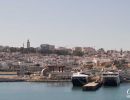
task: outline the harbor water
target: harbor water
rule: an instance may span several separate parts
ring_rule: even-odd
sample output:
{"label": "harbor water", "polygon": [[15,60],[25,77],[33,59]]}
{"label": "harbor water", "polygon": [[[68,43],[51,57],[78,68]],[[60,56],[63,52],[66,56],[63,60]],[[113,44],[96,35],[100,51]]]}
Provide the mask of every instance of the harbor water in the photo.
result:
{"label": "harbor water", "polygon": [[22,82],[15,82],[13,83],[9,82],[5,83],[3,82],[4,83],[0,83],[0,100],[129,100],[130,98],[128,89],[130,89],[130,83],[123,83],[118,87],[102,87],[99,89],[95,91],[82,91],[82,88],[74,88],[71,83],[67,82],[61,83],[40,83]]}

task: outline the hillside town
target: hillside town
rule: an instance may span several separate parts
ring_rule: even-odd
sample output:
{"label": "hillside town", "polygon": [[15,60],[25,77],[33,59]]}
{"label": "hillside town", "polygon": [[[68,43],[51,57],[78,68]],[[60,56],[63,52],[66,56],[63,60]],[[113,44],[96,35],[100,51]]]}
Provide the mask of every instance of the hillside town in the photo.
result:
{"label": "hillside town", "polygon": [[0,81],[3,81],[4,74],[6,76],[10,76],[15,75],[21,79],[34,80],[34,81],[39,80],[43,80],[41,81],[48,80],[70,80],[71,77],[73,73],[82,71],[90,75],[97,76],[101,75],[102,71],[113,70],[117,70],[120,74],[120,76],[123,81],[128,80],[129,82],[130,78],[130,51],[124,51],[121,49],[120,51],[114,50],[108,50],[106,51],[102,48],[97,50],[91,47],[79,47],[69,48],[61,47],[55,48],[55,46],[53,45],[45,44],[41,44],[38,48],[34,48],[30,46],[30,42],[28,39],[27,43],[27,47],[15,48],[17,47],[0,46],[0,74],[1,76]]}

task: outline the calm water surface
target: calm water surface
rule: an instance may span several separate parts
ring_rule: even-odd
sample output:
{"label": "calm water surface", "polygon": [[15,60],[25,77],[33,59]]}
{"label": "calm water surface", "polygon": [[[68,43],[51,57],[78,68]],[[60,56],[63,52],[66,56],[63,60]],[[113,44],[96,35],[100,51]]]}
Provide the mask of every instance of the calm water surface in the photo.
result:
{"label": "calm water surface", "polygon": [[73,88],[72,84],[70,83],[29,83],[25,82],[21,83],[15,82],[17,83],[12,83],[8,82],[10,83],[0,83],[0,100],[129,100],[130,98],[127,98],[127,91],[130,87],[130,83],[124,83],[122,84],[118,87],[112,88],[114,87],[102,87],[98,90],[97,91],[85,92],[80,88]]}

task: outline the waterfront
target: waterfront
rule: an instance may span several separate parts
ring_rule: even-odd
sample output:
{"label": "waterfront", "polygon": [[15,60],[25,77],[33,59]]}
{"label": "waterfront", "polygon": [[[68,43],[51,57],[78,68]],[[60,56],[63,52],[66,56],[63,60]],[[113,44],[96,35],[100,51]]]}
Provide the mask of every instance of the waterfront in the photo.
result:
{"label": "waterfront", "polygon": [[127,91],[130,87],[130,83],[123,83],[118,87],[102,87],[96,91],[82,91],[82,89],[80,88],[73,88],[72,84],[70,82],[66,82],[62,83],[61,82],[57,83],[40,83],[22,82],[13,82],[15,83],[7,82],[8,83],[2,82],[4,83],[0,83],[0,100],[96,100],[94,99],[101,100],[126,100],[130,99],[126,97],[127,95]]}

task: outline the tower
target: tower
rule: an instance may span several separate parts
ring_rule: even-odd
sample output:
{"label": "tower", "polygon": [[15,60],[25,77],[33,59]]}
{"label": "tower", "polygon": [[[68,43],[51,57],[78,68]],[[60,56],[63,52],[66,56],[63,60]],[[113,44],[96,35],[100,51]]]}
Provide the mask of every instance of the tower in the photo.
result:
{"label": "tower", "polygon": [[27,48],[30,48],[30,42],[31,41],[27,40]]}
{"label": "tower", "polygon": [[24,47],[24,42],[23,44],[23,49]]}
{"label": "tower", "polygon": [[121,57],[123,54],[123,49],[121,48],[120,53]]}

